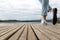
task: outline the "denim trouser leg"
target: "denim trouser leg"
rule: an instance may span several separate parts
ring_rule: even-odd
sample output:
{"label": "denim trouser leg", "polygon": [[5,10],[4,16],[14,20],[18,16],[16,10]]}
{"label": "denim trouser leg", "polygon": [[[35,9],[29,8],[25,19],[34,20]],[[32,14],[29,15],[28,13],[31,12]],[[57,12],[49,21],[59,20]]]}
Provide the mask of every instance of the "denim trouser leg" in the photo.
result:
{"label": "denim trouser leg", "polygon": [[42,4],[42,14],[40,15],[44,16],[47,16],[47,11],[52,9],[49,4],[49,0],[39,0]]}

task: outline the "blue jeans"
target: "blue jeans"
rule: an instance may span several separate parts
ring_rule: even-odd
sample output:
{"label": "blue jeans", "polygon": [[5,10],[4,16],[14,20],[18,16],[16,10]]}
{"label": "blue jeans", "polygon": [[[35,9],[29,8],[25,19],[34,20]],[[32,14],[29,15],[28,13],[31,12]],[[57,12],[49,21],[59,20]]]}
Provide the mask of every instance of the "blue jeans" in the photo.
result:
{"label": "blue jeans", "polygon": [[49,0],[38,0],[41,2],[42,6],[42,14],[40,15],[44,16],[48,16],[47,15],[48,10],[51,10],[52,9],[50,5],[49,4]]}

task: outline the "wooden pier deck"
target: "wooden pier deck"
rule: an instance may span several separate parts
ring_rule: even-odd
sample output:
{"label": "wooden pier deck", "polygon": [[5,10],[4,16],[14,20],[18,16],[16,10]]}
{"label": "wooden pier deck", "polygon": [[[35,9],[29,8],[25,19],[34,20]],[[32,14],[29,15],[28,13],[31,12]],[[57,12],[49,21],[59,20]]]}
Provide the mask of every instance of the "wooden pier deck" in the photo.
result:
{"label": "wooden pier deck", "polygon": [[0,40],[60,40],[60,24],[53,25],[51,24],[47,25],[35,24],[0,24]]}

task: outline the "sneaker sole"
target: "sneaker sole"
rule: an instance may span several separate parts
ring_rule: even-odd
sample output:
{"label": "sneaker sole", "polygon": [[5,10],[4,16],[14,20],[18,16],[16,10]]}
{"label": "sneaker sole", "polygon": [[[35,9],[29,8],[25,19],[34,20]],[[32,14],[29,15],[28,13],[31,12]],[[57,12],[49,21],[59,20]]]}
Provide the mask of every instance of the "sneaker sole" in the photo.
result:
{"label": "sneaker sole", "polygon": [[53,24],[54,26],[57,22],[57,8],[54,8],[53,11]]}

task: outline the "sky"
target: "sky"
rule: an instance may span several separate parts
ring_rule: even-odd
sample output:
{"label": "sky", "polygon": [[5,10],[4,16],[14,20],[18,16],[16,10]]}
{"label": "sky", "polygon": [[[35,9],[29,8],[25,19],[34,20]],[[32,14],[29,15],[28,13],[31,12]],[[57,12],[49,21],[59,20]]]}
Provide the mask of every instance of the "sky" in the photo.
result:
{"label": "sky", "polygon": [[[20,20],[37,20],[41,19],[41,9],[42,7],[40,2],[38,1],[40,0],[0,0],[0,19],[3,20],[13,19]],[[60,0],[49,0],[49,4],[50,4],[52,8],[57,7],[58,9],[58,13],[60,13],[59,10],[60,12],[60,7],[59,3],[60,5]],[[50,16],[48,14],[47,18],[48,20]],[[60,16],[59,17],[60,14],[58,14],[58,16],[59,18]]]}

